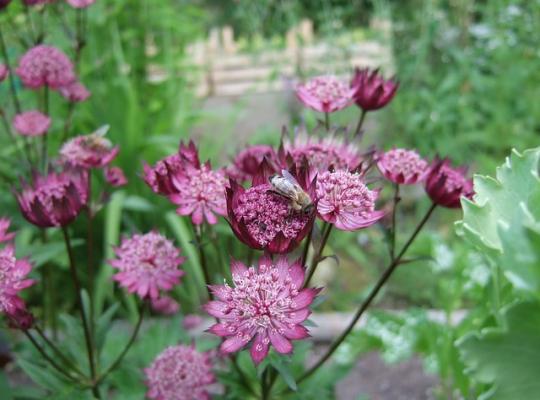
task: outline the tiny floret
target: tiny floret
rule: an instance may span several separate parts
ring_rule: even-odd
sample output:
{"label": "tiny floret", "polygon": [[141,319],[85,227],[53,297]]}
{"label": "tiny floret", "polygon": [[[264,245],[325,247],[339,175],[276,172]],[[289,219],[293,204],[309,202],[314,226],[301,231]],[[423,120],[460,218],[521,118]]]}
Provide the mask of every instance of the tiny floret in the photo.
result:
{"label": "tiny floret", "polygon": [[95,0],[66,0],[69,5],[75,8],[80,8],[78,9],[86,8],[95,3]]}

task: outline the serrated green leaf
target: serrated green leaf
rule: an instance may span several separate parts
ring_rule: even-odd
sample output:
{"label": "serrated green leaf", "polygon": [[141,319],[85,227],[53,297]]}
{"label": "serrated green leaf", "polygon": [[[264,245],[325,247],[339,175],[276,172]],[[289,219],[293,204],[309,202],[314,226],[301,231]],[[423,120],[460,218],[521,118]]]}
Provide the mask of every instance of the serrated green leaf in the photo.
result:
{"label": "serrated green leaf", "polygon": [[479,382],[491,385],[488,391],[482,394],[477,400],[527,400],[540,398],[540,369],[538,365],[540,358],[540,302],[527,302],[513,305],[502,312],[506,327],[488,328],[479,333],[468,334],[457,342],[462,358],[468,369],[468,373]]}

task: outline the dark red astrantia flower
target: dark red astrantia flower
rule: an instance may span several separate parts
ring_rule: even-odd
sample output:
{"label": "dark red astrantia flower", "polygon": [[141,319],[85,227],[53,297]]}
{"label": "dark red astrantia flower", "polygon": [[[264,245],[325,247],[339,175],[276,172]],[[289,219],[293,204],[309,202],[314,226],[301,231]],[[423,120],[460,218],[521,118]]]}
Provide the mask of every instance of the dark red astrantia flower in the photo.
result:
{"label": "dark red astrantia flower", "polygon": [[425,189],[428,195],[433,202],[438,205],[449,208],[461,208],[460,197],[470,198],[474,195],[473,184],[472,180],[466,177],[467,168],[463,167],[457,168],[452,168],[449,159],[442,160],[437,157],[432,164],[429,170],[425,183]]}
{"label": "dark red astrantia flower", "polygon": [[371,70],[367,68],[363,69],[355,68],[355,74],[351,82],[351,86],[354,91],[354,100],[357,105],[365,111],[373,111],[384,107],[392,100],[400,84],[394,79],[385,80],[378,70],[379,69]]}

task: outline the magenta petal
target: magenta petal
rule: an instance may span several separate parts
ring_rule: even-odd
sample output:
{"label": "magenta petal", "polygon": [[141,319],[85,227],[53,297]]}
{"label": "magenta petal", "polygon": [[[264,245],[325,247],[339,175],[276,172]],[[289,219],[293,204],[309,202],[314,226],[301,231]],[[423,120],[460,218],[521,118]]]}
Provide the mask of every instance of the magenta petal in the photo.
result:
{"label": "magenta petal", "polygon": [[276,351],[282,354],[287,354],[291,352],[292,352],[293,347],[290,341],[286,338],[277,332],[277,330],[270,330],[269,337],[272,344]]}
{"label": "magenta petal", "polygon": [[220,349],[222,352],[226,354],[235,352],[241,349],[247,342],[244,342],[241,337],[235,336],[234,336],[227,339],[221,344]]}
{"label": "magenta petal", "polygon": [[207,330],[209,333],[212,333],[220,337],[225,337],[230,335],[232,333],[228,331],[228,330],[224,325],[220,323],[216,323]]}
{"label": "magenta petal", "polygon": [[310,336],[308,332],[307,328],[301,325],[295,325],[291,328],[285,328],[284,331],[283,335],[288,339],[293,340],[299,340],[304,339]]}
{"label": "magenta petal", "polygon": [[314,289],[310,288],[308,289],[304,289],[295,297],[293,299],[294,308],[295,310],[307,307],[311,304],[318,293],[319,291],[318,289]]}
{"label": "magenta petal", "polygon": [[254,363],[257,365],[267,356],[269,349],[269,345],[267,337],[266,339],[266,334],[258,333],[252,345],[250,350],[250,354]]}

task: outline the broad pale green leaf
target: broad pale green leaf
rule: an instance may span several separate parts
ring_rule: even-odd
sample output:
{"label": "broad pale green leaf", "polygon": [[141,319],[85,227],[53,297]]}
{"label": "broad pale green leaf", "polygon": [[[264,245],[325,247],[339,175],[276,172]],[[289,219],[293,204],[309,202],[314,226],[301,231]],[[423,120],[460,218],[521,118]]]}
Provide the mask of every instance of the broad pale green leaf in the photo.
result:
{"label": "broad pale green leaf", "polygon": [[514,150],[511,155],[502,166],[497,169],[496,178],[485,176],[476,176],[474,180],[475,197],[473,201],[465,199],[462,202],[464,215],[463,220],[457,223],[457,231],[476,246],[494,262],[501,266],[506,276],[516,288],[540,293],[540,249],[537,245],[539,241],[540,231],[540,183],[539,172],[540,148],[528,150],[521,154]]}
{"label": "broad pale green leaf", "polygon": [[517,303],[503,311],[503,315],[506,323],[504,328],[489,328],[484,330],[479,334],[473,333],[465,336],[457,342],[462,358],[468,369],[468,373],[479,382],[491,385],[489,390],[481,395],[477,400],[523,400],[540,399],[540,302],[535,302]]}

